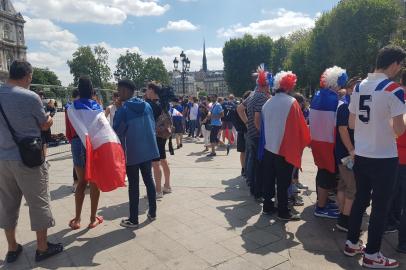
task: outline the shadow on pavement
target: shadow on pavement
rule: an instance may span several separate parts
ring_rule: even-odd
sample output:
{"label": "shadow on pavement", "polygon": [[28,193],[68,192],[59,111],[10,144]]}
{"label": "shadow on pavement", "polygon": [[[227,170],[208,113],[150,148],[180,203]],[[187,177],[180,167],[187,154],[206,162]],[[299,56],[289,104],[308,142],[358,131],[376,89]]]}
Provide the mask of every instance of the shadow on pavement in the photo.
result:
{"label": "shadow on pavement", "polygon": [[72,188],[72,186],[63,185],[58,187],[58,189],[50,191],[51,201],[54,201],[62,199],[71,195],[73,195]]}
{"label": "shadow on pavement", "polygon": [[[127,218],[129,215],[129,203],[127,202],[125,203],[124,203],[107,207],[103,207],[99,209],[98,214],[102,216],[106,220],[114,220],[123,218]],[[148,209],[148,203],[147,205],[148,200],[145,198],[141,198],[139,202],[139,214],[141,214],[145,213]]]}

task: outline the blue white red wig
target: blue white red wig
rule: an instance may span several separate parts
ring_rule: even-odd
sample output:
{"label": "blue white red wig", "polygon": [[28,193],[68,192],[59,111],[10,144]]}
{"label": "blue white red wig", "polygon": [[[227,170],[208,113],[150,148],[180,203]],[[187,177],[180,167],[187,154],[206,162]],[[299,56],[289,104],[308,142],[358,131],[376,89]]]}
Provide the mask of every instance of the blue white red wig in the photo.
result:
{"label": "blue white red wig", "polygon": [[274,83],[274,81],[272,73],[267,71],[264,64],[262,64],[258,67],[257,71],[258,72],[253,74],[257,76],[257,86],[262,87],[268,87],[272,88]]}
{"label": "blue white red wig", "polygon": [[274,89],[277,90],[282,90],[286,92],[290,92],[291,91],[295,88],[297,81],[297,76],[291,71],[282,71],[278,73],[277,73],[274,78]]}
{"label": "blue white red wig", "polygon": [[348,80],[348,76],[345,69],[340,68],[342,67],[335,66],[325,70],[321,77],[320,82],[320,84],[321,88],[325,88],[336,89],[342,88],[346,86]]}

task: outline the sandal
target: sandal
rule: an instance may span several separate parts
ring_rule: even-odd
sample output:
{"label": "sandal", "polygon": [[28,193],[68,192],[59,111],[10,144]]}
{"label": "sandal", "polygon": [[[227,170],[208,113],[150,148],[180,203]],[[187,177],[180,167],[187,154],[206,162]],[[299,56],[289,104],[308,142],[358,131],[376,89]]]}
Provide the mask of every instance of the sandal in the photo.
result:
{"label": "sandal", "polygon": [[55,244],[49,243],[48,241],[48,248],[47,250],[42,252],[38,250],[36,251],[35,260],[37,262],[39,262],[51,257],[62,252],[63,250],[63,246],[61,243]]}
{"label": "sandal", "polygon": [[21,245],[19,244],[18,243],[16,251],[11,251],[7,252],[6,259],[5,259],[7,263],[14,263],[18,258],[21,253],[22,253],[23,249]]}
{"label": "sandal", "polygon": [[96,227],[104,222],[104,220],[102,216],[96,216],[95,218],[95,222],[90,223],[88,226],[89,229],[92,229]]}
{"label": "sandal", "polygon": [[69,223],[69,227],[73,230],[77,230],[80,229],[80,224],[76,219],[72,219]]}

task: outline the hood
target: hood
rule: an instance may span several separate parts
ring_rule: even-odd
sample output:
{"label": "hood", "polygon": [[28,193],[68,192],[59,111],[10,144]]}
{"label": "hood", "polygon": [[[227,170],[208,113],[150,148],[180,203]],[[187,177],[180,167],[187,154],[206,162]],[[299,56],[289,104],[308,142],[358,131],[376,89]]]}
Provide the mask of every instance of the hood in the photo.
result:
{"label": "hood", "polygon": [[137,115],[143,115],[146,109],[146,105],[147,103],[140,99],[136,98],[129,99],[131,100],[126,101],[125,106],[131,111]]}

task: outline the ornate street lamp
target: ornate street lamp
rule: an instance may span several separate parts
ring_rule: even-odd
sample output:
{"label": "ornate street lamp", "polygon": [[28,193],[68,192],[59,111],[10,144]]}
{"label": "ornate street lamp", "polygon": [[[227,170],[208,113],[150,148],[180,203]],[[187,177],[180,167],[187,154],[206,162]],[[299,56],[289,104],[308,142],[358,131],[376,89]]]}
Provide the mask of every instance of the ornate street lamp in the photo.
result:
{"label": "ornate street lamp", "polygon": [[[182,68],[180,72],[181,74],[182,84],[183,94],[184,96],[186,92],[185,85],[186,75],[188,71],[189,73],[190,68],[190,64],[191,62],[184,52],[183,50],[180,55],[180,60],[182,64]],[[179,63],[179,61],[176,56],[175,59],[173,61],[174,67],[174,71],[178,71]]]}

